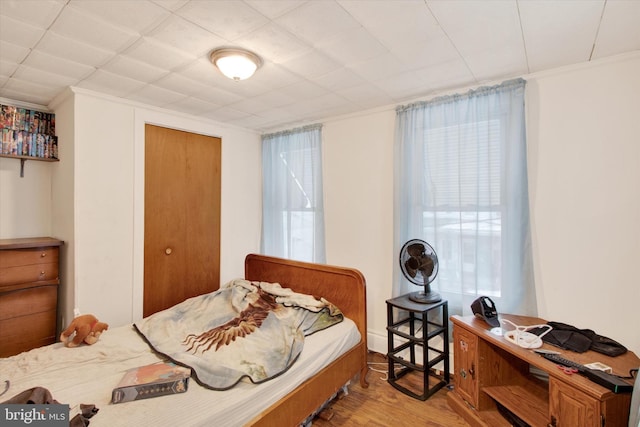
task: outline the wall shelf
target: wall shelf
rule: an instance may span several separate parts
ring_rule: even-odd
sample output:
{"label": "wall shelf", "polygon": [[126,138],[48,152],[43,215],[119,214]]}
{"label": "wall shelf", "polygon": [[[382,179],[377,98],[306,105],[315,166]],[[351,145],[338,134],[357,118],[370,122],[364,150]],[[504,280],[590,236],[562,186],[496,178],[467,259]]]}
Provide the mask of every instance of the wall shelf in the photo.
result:
{"label": "wall shelf", "polygon": [[56,158],[45,158],[33,156],[13,155],[4,154],[0,154],[0,158],[8,158],[19,159],[21,163],[20,170],[20,177],[24,177],[24,163],[28,160],[32,160],[48,162],[57,162],[60,160]]}

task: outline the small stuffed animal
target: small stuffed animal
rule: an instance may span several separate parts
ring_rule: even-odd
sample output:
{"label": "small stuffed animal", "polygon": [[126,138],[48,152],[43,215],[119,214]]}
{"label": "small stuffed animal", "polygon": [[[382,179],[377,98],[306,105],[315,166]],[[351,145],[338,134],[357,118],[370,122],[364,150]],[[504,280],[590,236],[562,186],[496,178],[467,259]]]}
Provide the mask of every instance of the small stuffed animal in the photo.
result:
{"label": "small stuffed animal", "polygon": [[[64,342],[66,347],[76,347],[84,341],[87,344],[91,345],[97,342],[102,332],[108,329],[108,324],[101,322],[94,316],[90,314],[86,314],[74,318],[70,325],[61,333],[60,341]],[[75,333],[75,337],[71,340],[71,336]]]}

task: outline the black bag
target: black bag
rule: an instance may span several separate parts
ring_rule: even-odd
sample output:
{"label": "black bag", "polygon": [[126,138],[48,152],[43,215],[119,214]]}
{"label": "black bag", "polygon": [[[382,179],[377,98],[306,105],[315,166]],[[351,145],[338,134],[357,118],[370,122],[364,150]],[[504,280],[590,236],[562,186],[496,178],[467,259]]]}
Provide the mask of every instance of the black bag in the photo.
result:
{"label": "black bag", "polygon": [[[548,325],[552,326],[552,330],[542,337],[543,341],[558,347],[580,353],[591,350],[610,356],[617,356],[626,353],[627,349],[621,344],[610,338],[596,334],[593,330],[587,329],[579,329],[573,326],[559,322],[549,321]],[[534,328],[528,332],[538,335],[547,330],[546,328]]]}

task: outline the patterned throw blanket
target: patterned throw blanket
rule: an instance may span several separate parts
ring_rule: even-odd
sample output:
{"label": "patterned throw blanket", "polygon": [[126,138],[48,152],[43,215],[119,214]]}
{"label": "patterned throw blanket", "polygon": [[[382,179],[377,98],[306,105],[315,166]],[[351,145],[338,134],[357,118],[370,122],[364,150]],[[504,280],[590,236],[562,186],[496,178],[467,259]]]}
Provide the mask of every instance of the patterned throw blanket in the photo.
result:
{"label": "patterned throw blanket", "polygon": [[339,309],[324,299],[294,292],[275,283],[251,282],[240,278],[226,284],[217,291],[189,299],[166,310],[154,314],[133,325],[155,351],[166,356],[177,363],[191,368],[196,381],[205,387],[218,390],[224,390],[232,387],[245,376],[255,383],[266,381],[286,371],[295,361],[303,349],[304,337],[342,321],[343,316]]}

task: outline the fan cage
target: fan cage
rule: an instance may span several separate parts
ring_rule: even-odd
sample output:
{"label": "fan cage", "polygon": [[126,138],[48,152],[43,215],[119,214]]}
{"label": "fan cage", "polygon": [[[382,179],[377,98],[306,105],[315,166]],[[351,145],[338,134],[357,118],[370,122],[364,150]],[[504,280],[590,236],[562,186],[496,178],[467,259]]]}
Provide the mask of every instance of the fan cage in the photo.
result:
{"label": "fan cage", "polygon": [[[431,290],[431,284],[437,275],[438,271],[438,261],[437,254],[434,248],[424,240],[418,239],[411,239],[404,244],[400,252],[399,259],[400,267],[403,274],[408,281],[415,285],[423,286],[423,290],[416,292],[409,293],[408,296],[411,301],[423,304],[431,304],[439,302],[443,299],[437,292]],[[425,265],[425,260],[431,261],[433,265],[430,274],[425,277],[423,269]],[[418,280],[418,276],[422,278],[422,281]],[[407,266],[410,262],[411,266]]]}

